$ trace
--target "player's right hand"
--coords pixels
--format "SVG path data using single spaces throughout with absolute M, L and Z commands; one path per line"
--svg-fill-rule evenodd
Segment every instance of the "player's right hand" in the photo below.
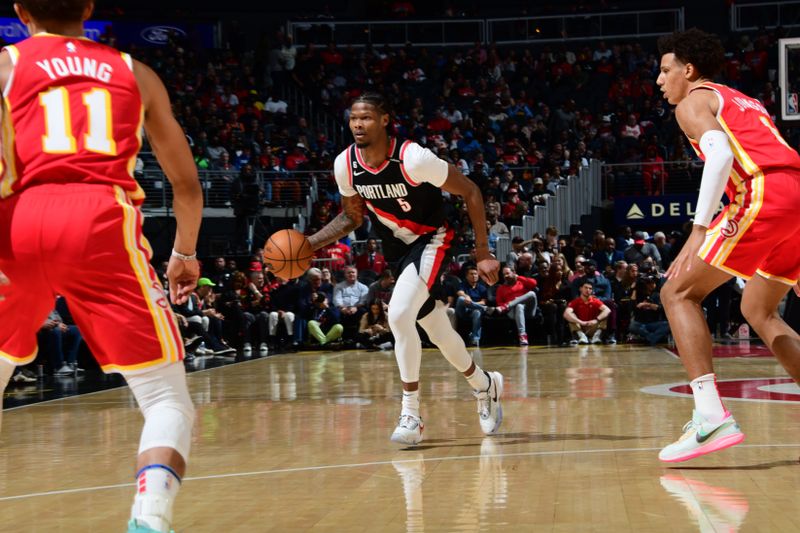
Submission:
M 199 278 L 200 270 L 199 264 L 197 260 L 186 261 L 173 257 L 170 258 L 167 269 L 167 274 L 169 282 L 170 300 L 177 305 L 181 305 L 187 301 L 195 287 Z
M 484 280 L 487 284 L 491 286 L 497 283 L 500 264 L 495 258 L 488 258 L 477 261 L 477 268 L 480 278 Z

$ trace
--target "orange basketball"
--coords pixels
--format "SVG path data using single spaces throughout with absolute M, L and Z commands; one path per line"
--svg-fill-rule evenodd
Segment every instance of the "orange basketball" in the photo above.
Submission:
M 285 229 L 276 232 L 267 239 L 264 248 L 263 258 L 269 269 L 275 276 L 285 279 L 291 279 L 301 276 L 310 266 L 314 253 L 309 242 L 303 234 L 293 229 Z

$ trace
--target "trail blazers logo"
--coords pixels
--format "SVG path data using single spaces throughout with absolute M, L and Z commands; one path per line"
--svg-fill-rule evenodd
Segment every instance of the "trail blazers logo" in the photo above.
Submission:
M 644 219 L 644 214 L 637 204 L 634 203 L 627 212 L 626 217 L 628 219 Z

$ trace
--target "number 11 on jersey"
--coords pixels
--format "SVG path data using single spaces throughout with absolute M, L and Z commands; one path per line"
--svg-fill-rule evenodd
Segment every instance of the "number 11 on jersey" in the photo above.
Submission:
M 77 143 L 73 131 L 69 94 L 65 87 L 57 87 L 41 93 L 39 97 L 39 101 L 45 112 L 45 133 L 42 137 L 42 148 L 45 153 L 58 154 L 69 154 L 77 152 Z M 87 110 L 88 131 L 84 135 L 84 146 L 87 151 L 113 156 L 118 154 L 116 144 L 112 137 L 111 94 L 105 89 L 97 88 L 82 93 L 82 101 Z

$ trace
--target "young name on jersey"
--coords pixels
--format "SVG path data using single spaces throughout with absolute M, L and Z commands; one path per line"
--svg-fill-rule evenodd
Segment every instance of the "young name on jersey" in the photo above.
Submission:
M 83 76 L 92 78 L 105 83 L 109 83 L 114 70 L 108 63 L 102 62 L 98 63 L 96 59 L 85 57 L 68 56 L 64 58 L 53 58 L 36 61 L 35 64 L 39 67 L 53 80 L 70 76 Z

